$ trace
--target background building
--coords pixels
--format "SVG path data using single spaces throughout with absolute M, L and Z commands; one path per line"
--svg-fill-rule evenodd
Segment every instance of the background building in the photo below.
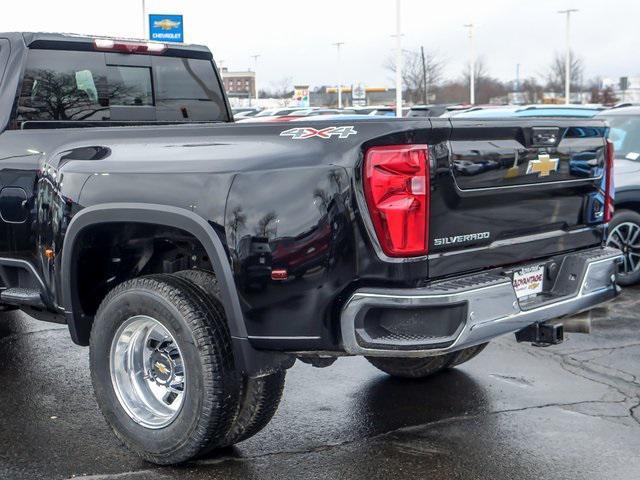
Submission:
M 221 74 L 226 92 L 229 97 L 242 98 L 255 98 L 256 94 L 256 76 L 254 71 L 229 71 L 225 66 L 221 70 Z

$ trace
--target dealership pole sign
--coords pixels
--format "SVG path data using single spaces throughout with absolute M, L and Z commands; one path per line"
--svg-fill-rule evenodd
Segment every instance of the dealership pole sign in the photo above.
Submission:
M 162 42 L 167 42 L 184 43 L 183 15 L 173 15 L 151 14 L 149 16 L 149 36 L 150 40 Z

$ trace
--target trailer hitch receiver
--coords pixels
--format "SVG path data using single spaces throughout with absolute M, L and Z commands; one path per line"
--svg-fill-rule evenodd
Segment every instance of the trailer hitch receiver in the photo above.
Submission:
M 517 343 L 518 342 L 531 342 L 533 346 L 545 347 L 562 343 L 564 336 L 564 329 L 562 324 L 535 323 L 515 333 Z

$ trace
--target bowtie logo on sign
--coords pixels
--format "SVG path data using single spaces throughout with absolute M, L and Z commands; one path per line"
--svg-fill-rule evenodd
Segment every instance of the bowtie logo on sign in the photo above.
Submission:
M 355 135 L 358 133 L 353 126 L 332 126 L 319 129 L 311 127 L 299 127 L 286 130 L 280 133 L 280 136 L 288 136 L 295 140 L 302 140 L 317 137 L 317 138 L 328 139 L 332 137 L 336 137 L 342 139 L 346 139 L 351 135 Z

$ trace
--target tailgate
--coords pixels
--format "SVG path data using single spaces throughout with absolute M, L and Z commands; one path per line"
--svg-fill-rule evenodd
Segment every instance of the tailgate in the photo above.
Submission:
M 434 277 L 472 270 L 517 263 L 598 244 L 602 239 L 603 181 L 605 158 L 605 125 L 600 121 L 579 119 L 535 120 L 454 120 L 450 136 L 450 150 L 448 158 L 438 159 L 432 192 L 430 224 L 430 276 Z

